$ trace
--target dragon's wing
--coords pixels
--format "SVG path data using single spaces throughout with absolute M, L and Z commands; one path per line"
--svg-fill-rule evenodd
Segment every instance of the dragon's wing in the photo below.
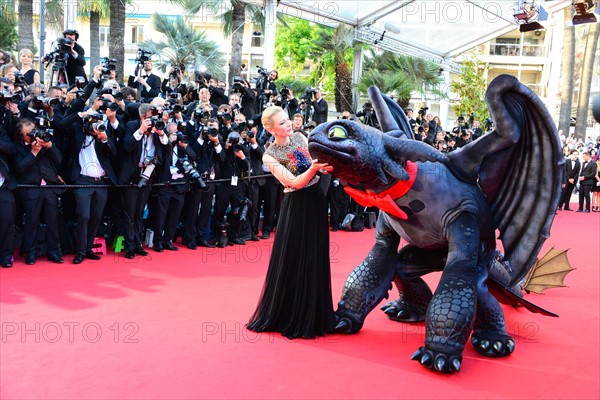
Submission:
M 511 285 L 521 280 L 532 267 L 545 240 L 549 235 L 561 192 L 564 159 L 561 153 L 560 142 L 555 125 L 546 108 L 537 95 L 512 76 L 502 75 L 492 81 L 486 93 L 486 100 L 496 125 L 496 130 L 449 154 L 452 171 L 469 180 L 478 180 L 490 203 L 494 217 L 494 225 L 499 231 L 505 254 L 504 261 L 509 261 L 511 268 Z
M 574 270 L 570 264 L 567 257 L 567 250 L 558 250 L 553 247 L 541 258 L 537 260 L 535 264 L 528 273 L 523 285 L 524 289 L 528 292 L 542 293 L 542 291 L 550 288 L 565 287 L 564 280 L 565 276 L 570 272 Z
M 401 138 L 413 139 L 413 133 L 409 122 L 404 112 L 397 103 L 386 95 L 382 94 L 378 88 L 374 86 L 368 88 L 368 93 L 382 131 L 389 134 L 390 133 L 395 134 L 396 137 Z

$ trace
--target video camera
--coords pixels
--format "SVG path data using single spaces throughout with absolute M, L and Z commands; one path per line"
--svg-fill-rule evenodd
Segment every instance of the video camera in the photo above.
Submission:
M 179 158 L 176 165 L 184 174 L 186 176 L 190 179 L 196 180 L 203 189 L 206 185 L 197 169 L 195 168 L 187 155 L 183 157 Z
M 269 71 L 266 69 L 262 67 L 257 65 L 257 73 L 260 74 L 263 78 L 267 79 L 269 76 Z
M 52 51 L 44 56 L 47 64 L 53 62 L 56 68 L 60 68 L 65 66 L 66 57 L 71 51 L 73 42 L 72 38 L 59 37 L 56 40 Z
M 151 51 L 147 51 L 141 48 L 138 48 L 137 56 L 135 60 L 137 64 L 143 64 L 148 61 L 150 61 L 150 57 L 153 53 Z
M 102 75 L 102 79 L 109 79 L 110 71 L 116 71 L 116 66 L 117 60 L 113 58 L 104 57 L 101 63 L 102 70 L 101 71 Z

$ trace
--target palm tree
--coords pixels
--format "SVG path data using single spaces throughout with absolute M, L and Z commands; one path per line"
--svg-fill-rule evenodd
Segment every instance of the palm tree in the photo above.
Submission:
M 151 40 L 145 41 L 142 45 L 144 48 L 159 56 L 160 60 L 156 64 L 158 69 L 164 72 L 168 66 L 173 65 L 179 66 L 183 70 L 190 65 L 201 65 L 206 68 L 206 72 L 215 75 L 222 73 L 224 65 L 223 55 L 218 49 L 218 45 L 214 42 L 207 39 L 204 31 L 197 31 L 180 16 L 174 19 L 155 13 L 153 16 L 154 28 L 165 36 L 165 41 L 155 41 Z
M 117 60 L 116 65 L 117 69 L 116 72 L 120 80 L 123 80 L 124 76 L 125 48 L 124 44 L 125 38 L 125 23 L 126 19 L 125 8 L 125 2 L 122 0 L 110 0 L 110 17 L 109 40 L 110 45 L 109 48 L 109 57 Z
M 0 49 L 12 51 L 17 49 L 19 38 L 16 29 L 18 25 L 15 10 L 15 5 L 13 0 L 0 0 Z
M 33 23 L 33 0 L 19 0 L 18 5 L 18 18 L 19 22 L 18 26 L 19 42 L 19 50 L 25 48 L 34 49 L 33 35 L 33 31 L 32 27 Z
M 231 57 L 229 65 L 229 82 L 231 85 L 233 76 L 239 75 L 241 71 L 244 28 L 246 16 L 252 19 L 254 23 L 258 25 L 262 32 L 264 24 L 264 17 L 260 8 L 253 4 L 249 4 L 239 0 L 166 0 L 169 2 L 178 5 L 184 9 L 188 15 L 193 15 L 204 9 L 210 10 L 219 19 L 223 22 L 223 32 L 226 38 L 231 36 Z M 229 4 L 232 6 L 225 11 L 219 14 L 219 11 L 224 9 Z
M 339 24 L 334 30 L 328 29 L 320 29 L 319 36 L 315 44 L 315 52 L 313 56 L 317 62 L 317 71 L 325 71 L 327 64 L 332 64 L 335 72 L 335 84 L 334 88 L 335 96 L 335 105 L 338 112 L 353 110 L 352 81 L 350 64 L 348 60 L 352 58 L 352 51 L 355 45 L 353 32 L 352 28 L 348 28 L 343 24 Z
M 409 102 L 414 92 L 419 92 L 424 98 L 427 93 L 434 93 L 443 97 L 445 95 L 436 88 L 441 82 L 438 65 L 416 57 L 401 55 L 385 51 L 377 54 L 372 48 L 366 54 L 363 71 L 365 71 L 358 87 L 360 93 L 366 93 L 368 87 L 372 85 L 378 86 L 382 92 L 395 97 L 399 105 L 404 108 L 408 107 Z
M 571 21 L 573 12 L 572 7 L 566 7 L 564 14 L 564 36 L 561 60 L 561 96 L 560 103 L 559 128 L 567 136 L 569 135 L 570 119 L 571 115 L 573 92 L 573 82 L 575 58 L 575 43 L 574 26 L 566 24 Z
M 598 41 L 600 37 L 600 31 L 598 28 L 598 24 L 591 24 L 587 39 L 581 77 L 581 84 L 580 88 L 575 131 L 578 138 L 586 140 L 587 119 L 590 102 L 590 93 L 594 62 L 598 45 Z
M 89 14 L 90 47 L 90 70 L 100 62 L 100 39 L 99 35 L 100 27 L 100 20 L 108 17 L 110 4 L 107 0 L 80 0 L 78 3 L 78 9 L 79 13 L 85 16 Z

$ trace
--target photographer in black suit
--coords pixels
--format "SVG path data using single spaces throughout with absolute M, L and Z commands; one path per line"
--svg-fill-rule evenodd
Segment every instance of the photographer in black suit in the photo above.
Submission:
M 77 42 L 79 35 L 77 30 L 72 29 L 68 29 L 63 32 L 64 39 L 71 38 L 71 51 L 67 54 L 65 68 L 67 75 L 69 84 L 74 84 L 76 76 L 83 76 L 87 82 L 87 76 L 84 67 L 86 65 L 85 54 L 85 50 Z
M 149 104 L 141 104 L 138 110 L 140 120 L 129 121 L 126 125 L 126 131 L 120 151 L 121 155 L 117 181 L 121 185 L 128 184 L 132 186 L 121 189 L 123 200 L 123 225 L 125 253 L 125 257 L 131 259 L 136 255 L 145 256 L 149 254 L 142 248 L 143 236 L 143 213 L 149 197 L 151 188 L 148 182 L 157 180 L 162 165 L 166 147 L 170 147 L 168 138 L 164 131 L 165 123 L 162 115 L 153 115 L 155 108 Z
M 322 96 L 322 90 L 318 87 L 311 99 L 314 112 L 312 116 L 312 120 L 318 125 L 327 121 L 328 113 L 328 104 L 326 100 Z
M 0 255 L 0 266 L 4 268 L 9 268 L 13 266 L 12 259 L 14 248 L 14 224 L 16 212 L 16 204 L 13 192 L 17 185 L 17 181 L 13 166 L 13 158 L 17 151 L 17 146 L 8 136 L 3 126 L 0 126 L 0 222 Z M 0 108 L 0 114 L 7 109 Z
M 158 96 L 161 90 L 161 78 L 152 73 L 153 65 L 151 60 L 147 60 L 143 62 L 143 70 L 139 70 L 139 63 L 135 70 L 135 75 L 129 76 L 128 85 L 129 87 L 136 88 L 143 102 L 150 102 L 153 98 Z
M 206 247 L 216 247 L 206 239 L 213 199 L 217 185 L 209 182 L 220 178 L 220 164 L 225 161 L 225 154 L 218 135 L 219 124 L 216 118 L 209 118 L 205 126 L 197 126 L 198 133 L 190 145 L 196 156 L 196 168 L 207 183 L 206 187 L 202 188 L 196 183 L 191 183 L 191 191 L 187 194 L 182 217 L 185 225 L 183 240 L 187 247 L 194 250 L 199 246 Z
M 32 120 L 21 119 L 16 126 L 17 139 L 20 143 L 15 158 L 16 172 L 20 184 L 45 186 L 46 184 L 55 185 L 65 184 L 63 180 L 58 176 L 57 171 L 62 161 L 62 155 L 59 149 L 52 141 L 51 133 L 47 130 L 38 130 Z M 24 215 L 24 233 L 21 247 L 25 255 L 26 264 L 30 265 L 35 264 L 37 254 L 36 240 L 39 223 L 43 215 L 46 226 L 47 258 L 54 263 L 64 263 L 61 254 L 57 219 L 58 205 L 58 197 L 65 189 L 21 188 L 18 194 L 23 203 Z
M 595 161 L 591 159 L 591 154 L 587 150 L 583 154 L 583 161 L 578 180 L 580 184 L 579 193 L 579 207 L 577 212 L 584 212 L 589 213 L 591 209 L 590 200 L 590 195 L 592 187 L 595 183 L 595 178 L 597 170 L 597 165 Z M 586 206 L 584 207 L 584 201 Z
M 570 199 L 573 191 L 577 182 L 581 166 L 578 156 L 579 154 L 577 150 L 572 150 L 570 154 L 570 159 L 565 160 L 565 168 L 564 181 L 562 185 L 562 190 L 558 210 L 561 210 L 564 205 L 564 210 L 571 211 L 570 206 Z
M 62 130 L 70 136 L 71 152 L 69 159 L 68 182 L 83 186 L 95 186 L 74 189 L 74 195 L 76 204 L 75 213 L 77 224 L 75 242 L 76 255 L 73 260 L 73 264 L 79 264 L 86 259 L 99 260 L 101 257 L 92 251 L 93 242 L 99 226 L 108 196 L 108 187 L 103 187 L 117 182 L 116 176 L 112 163 L 116 156 L 116 147 L 106 133 L 105 126 L 102 122 L 102 115 L 84 112 L 76 114 L 62 121 Z M 78 120 L 73 123 L 74 118 Z M 78 118 L 82 118 L 83 122 Z

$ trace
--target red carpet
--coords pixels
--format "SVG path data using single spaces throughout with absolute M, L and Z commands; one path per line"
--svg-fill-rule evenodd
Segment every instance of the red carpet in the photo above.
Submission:
M 66 256 L 67 263 L 58 266 L 42 260 L 30 267 L 19 258 L 13 268 L 0 270 L 0 318 L 2 334 L 0 345 L 0 399 L 53 399 L 312 398 L 358 399 L 405 398 L 513 398 L 600 399 L 599 364 L 600 214 L 559 213 L 545 247 L 570 248 L 569 257 L 576 270 L 565 279 L 569 287 L 526 296 L 529 300 L 561 315 L 559 319 L 505 307 L 507 325 L 518 343 L 514 354 L 505 359 L 491 359 L 478 355 L 469 344 L 465 351 L 462 371 L 450 376 L 430 372 L 409 358 L 424 340 L 424 324 L 408 325 L 391 322 L 378 309 L 372 312 L 359 335 L 334 335 L 314 340 L 288 340 L 276 334 L 256 334 L 243 329 L 257 302 L 265 274 L 272 240 L 224 249 L 153 253 L 145 259 L 126 260 L 111 253 L 98 262 L 86 261 L 78 266 L 70 263 L 72 256 Z M 336 304 L 348 273 L 364 258 L 373 243 L 373 229 L 358 233 L 336 232 L 331 234 L 333 295 Z M 435 286 L 438 276 L 428 276 L 428 282 Z

